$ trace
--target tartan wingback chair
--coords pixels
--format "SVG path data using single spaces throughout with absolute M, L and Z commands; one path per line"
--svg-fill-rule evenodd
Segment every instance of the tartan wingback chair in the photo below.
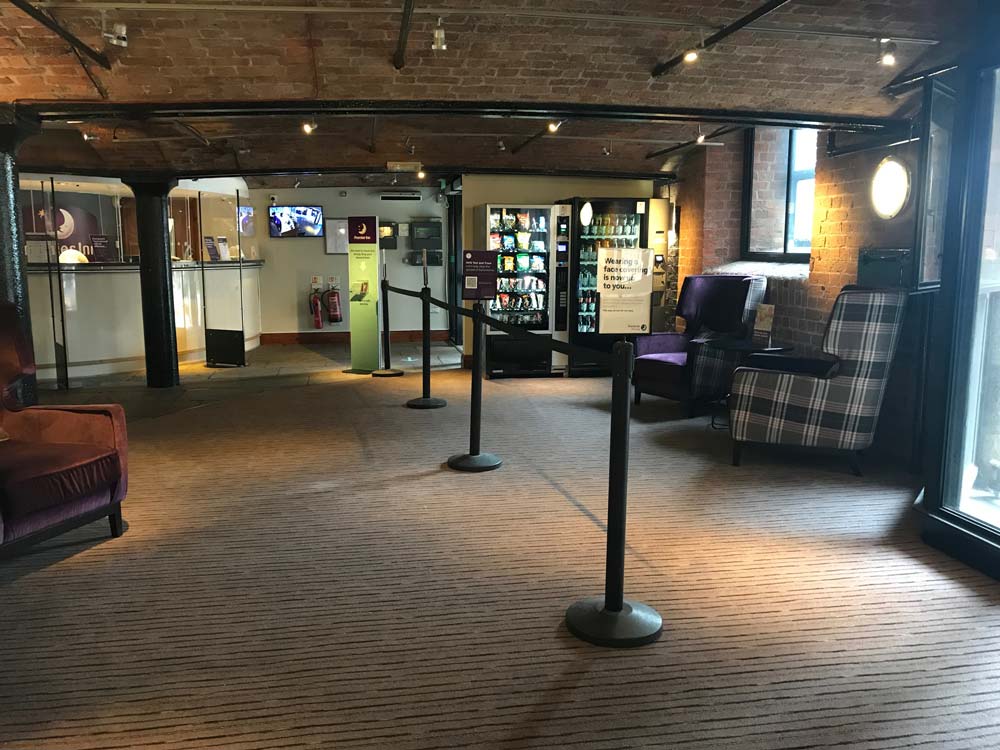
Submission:
M 742 443 L 764 443 L 813 447 L 849 451 L 852 470 L 860 476 L 857 452 L 869 447 L 872 443 L 892 361 L 902 327 L 906 293 L 902 290 L 845 287 L 836 299 L 827 327 L 822 349 L 825 358 L 809 359 L 758 354 L 750 357 L 746 367 L 737 369 L 734 375 L 730 399 L 730 433 L 733 440 L 733 464 L 739 466 Z

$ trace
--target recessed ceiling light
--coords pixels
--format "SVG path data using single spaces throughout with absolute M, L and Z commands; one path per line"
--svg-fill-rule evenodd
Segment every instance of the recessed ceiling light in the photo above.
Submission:
M 696 62 L 699 58 L 699 53 L 693 49 L 686 52 L 685 53 L 682 60 L 686 63 L 692 63 Z

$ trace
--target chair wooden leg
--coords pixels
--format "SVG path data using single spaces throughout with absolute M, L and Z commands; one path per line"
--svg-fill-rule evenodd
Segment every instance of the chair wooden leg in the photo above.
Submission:
M 111 536 L 115 538 L 122 536 L 123 532 L 123 521 L 120 504 L 118 505 L 111 514 L 108 515 L 110 527 Z
M 732 448 L 732 465 L 736 467 L 742 466 L 741 465 L 742 443 L 734 440 Z
M 860 463 L 860 452 L 856 451 L 849 451 L 848 456 L 852 473 L 857 477 L 863 477 L 863 474 Z

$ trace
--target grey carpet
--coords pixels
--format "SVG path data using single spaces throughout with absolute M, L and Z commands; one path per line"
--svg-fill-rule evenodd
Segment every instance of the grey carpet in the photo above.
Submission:
M 633 420 L 626 592 L 660 609 L 667 626 L 659 644 L 621 653 L 579 643 L 563 629 L 563 609 L 579 597 L 602 592 L 609 386 L 608 380 L 505 380 L 486 383 L 484 446 L 506 459 L 499 472 L 461 476 L 440 467 L 447 456 L 466 447 L 468 373 L 435 373 L 435 393 L 450 399 L 448 409 L 420 413 L 399 406 L 420 389 L 417 375 L 382 381 L 335 374 L 283 389 L 255 388 L 194 404 L 151 391 L 143 398 L 174 404 L 131 422 L 131 481 L 124 538 L 106 539 L 106 523 L 94 523 L 0 566 L 0 747 L 9 750 L 391 748 L 781 748 L 988 748 L 1000 745 L 1000 592 L 996 583 L 925 546 L 917 538 L 906 476 L 873 471 L 863 480 L 852 477 L 841 460 L 748 449 L 743 469 L 728 466 L 728 439 L 701 420 L 683 421 L 668 402 L 652 399 L 637 408 Z

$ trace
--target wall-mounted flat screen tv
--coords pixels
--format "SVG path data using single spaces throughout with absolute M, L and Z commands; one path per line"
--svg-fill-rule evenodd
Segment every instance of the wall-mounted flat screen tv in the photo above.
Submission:
M 271 238 L 302 237 L 324 237 L 324 229 L 323 209 L 319 206 L 269 206 L 269 233 Z

